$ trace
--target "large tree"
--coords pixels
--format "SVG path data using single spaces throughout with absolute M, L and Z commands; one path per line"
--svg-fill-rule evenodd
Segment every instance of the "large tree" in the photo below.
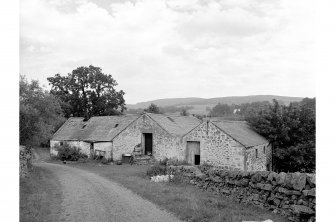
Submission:
M 62 101 L 61 105 L 66 117 L 77 116 L 88 118 L 92 116 L 113 115 L 122 113 L 126 109 L 125 105 L 124 94 L 125 94 L 123 90 L 117 91 L 115 87 L 117 83 L 110 74 L 106 74 L 102 72 L 101 68 L 90 65 L 89 67 L 78 67 L 66 76 L 61 76 L 59 73 L 52 77 L 47 78 L 52 88 L 50 92 Z
M 38 81 L 34 80 L 28 82 L 24 75 L 20 75 L 19 89 L 20 101 L 20 115 L 20 121 L 19 125 L 20 133 L 20 144 L 27 145 L 35 145 L 46 144 L 53 134 L 60 126 L 65 121 L 59 101 L 57 98 L 50 94 L 40 86 Z
M 275 99 L 270 106 L 265 106 L 257 110 L 249 110 L 246 120 L 262 135 L 266 137 L 272 144 L 274 151 L 273 159 L 274 161 L 274 166 L 277 171 L 304 171 L 311 172 L 315 171 L 315 99 L 304 98 L 301 102 L 290 103 L 290 106 L 280 105 Z

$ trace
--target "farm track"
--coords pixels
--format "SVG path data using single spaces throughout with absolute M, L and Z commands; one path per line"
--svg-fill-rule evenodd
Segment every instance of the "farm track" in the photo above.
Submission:
M 59 216 L 59 221 L 88 221 L 92 222 L 105 221 L 129 222 L 134 221 L 167 221 L 165 222 L 180 221 L 175 216 L 170 213 L 160 209 L 154 204 L 144 199 L 116 183 L 103 178 L 93 173 L 63 165 L 44 162 L 38 153 L 34 154 L 35 159 L 34 164 L 53 173 L 61 185 L 63 194 L 61 208 L 62 206 L 62 212 Z

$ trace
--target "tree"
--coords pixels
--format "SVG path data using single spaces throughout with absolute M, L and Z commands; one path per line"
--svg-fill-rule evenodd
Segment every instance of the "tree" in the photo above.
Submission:
M 269 140 L 273 148 L 273 156 L 274 166 L 277 171 L 306 171 L 311 172 L 315 171 L 315 99 L 304 98 L 301 102 L 290 103 L 290 106 L 280 105 L 278 101 L 274 100 L 270 106 L 265 106 L 257 110 L 249 111 L 246 119 L 254 129 Z
M 220 103 L 218 104 L 211 109 L 213 110 L 210 110 L 209 115 L 210 116 L 214 117 L 218 117 L 227 116 L 233 114 L 233 108 L 226 104 L 222 104 Z
M 20 75 L 19 89 L 20 101 L 20 110 L 19 115 L 20 121 L 19 125 L 20 133 L 20 144 L 27 145 L 35 145 L 46 144 L 56 130 L 64 123 L 65 119 L 63 115 L 59 100 L 45 90 L 40 86 L 38 81 L 34 80 L 29 83 L 24 75 Z
M 160 110 L 158 106 L 152 103 L 150 103 L 152 104 L 147 107 L 149 108 L 144 109 L 144 112 L 153 113 L 159 114 L 160 112 Z
M 47 78 L 52 88 L 50 92 L 61 100 L 61 105 L 65 115 L 65 117 L 75 116 L 89 118 L 92 116 L 113 115 L 120 114 L 126 109 L 125 105 L 124 94 L 125 94 L 123 90 L 118 91 L 114 90 L 117 83 L 110 74 L 104 74 L 101 69 L 101 68 L 90 65 L 89 67 L 79 67 L 66 76 L 61 76 L 59 73 L 52 77 Z
M 181 116 L 189 116 L 189 114 L 186 109 L 182 109 L 182 111 L 180 113 Z

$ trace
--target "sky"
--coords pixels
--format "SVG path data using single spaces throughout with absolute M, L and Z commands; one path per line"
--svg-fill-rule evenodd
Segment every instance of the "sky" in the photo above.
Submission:
M 163 98 L 200 97 L 205 98 L 267 94 L 289 96 L 315 97 L 315 4 L 310 0 L 299 1 L 293 0 L 143 0 L 119 1 L 97 0 L 20 0 L 20 74 L 26 75 L 27 79 L 36 79 L 49 88 L 46 78 L 57 74 L 66 75 L 78 67 L 92 65 L 100 67 L 104 73 L 111 74 L 118 83 L 117 90 L 124 89 L 126 103 L 129 104 Z

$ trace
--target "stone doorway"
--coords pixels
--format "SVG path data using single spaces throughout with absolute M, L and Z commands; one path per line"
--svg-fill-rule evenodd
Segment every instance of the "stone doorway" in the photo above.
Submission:
M 187 141 L 186 148 L 186 161 L 191 164 L 194 165 L 199 165 L 200 163 L 200 142 L 198 141 Z

